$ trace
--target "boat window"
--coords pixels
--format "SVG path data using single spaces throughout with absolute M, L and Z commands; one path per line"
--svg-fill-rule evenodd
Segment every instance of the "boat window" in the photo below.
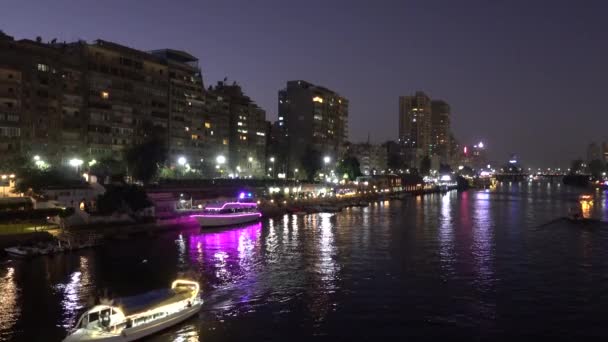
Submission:
M 88 316 L 88 321 L 89 323 L 97 321 L 99 318 L 99 312 L 90 312 Z

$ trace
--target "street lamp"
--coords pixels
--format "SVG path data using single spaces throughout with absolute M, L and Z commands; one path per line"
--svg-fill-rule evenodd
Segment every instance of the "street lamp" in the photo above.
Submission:
M 78 175 L 79 173 L 79 167 L 83 164 L 83 160 L 76 158 L 72 158 L 74 159 L 69 160 L 69 165 L 75 168 L 77 173 Z
M 325 156 L 323 160 L 324 160 L 324 162 L 326 165 L 330 163 L 331 159 L 329 156 Z
M 184 166 L 187 162 L 187 159 L 183 156 L 179 156 L 181 157 L 178 157 L 177 161 L 180 166 Z
M 276 157 L 270 157 L 270 159 L 269 159 L 273 166 L 272 168 L 269 168 L 269 170 L 275 169 L 275 170 L 272 175 L 274 179 L 275 177 L 276 179 L 276 168 L 274 168 L 275 158 Z
M 216 158 L 217 165 L 218 164 L 223 164 L 227 161 L 226 160 L 225 156 L 221 155 L 218 155 Z
M 39 161 L 41 159 L 39 155 L 35 155 L 34 157 L 33 155 L 33 160 L 35 161 Z

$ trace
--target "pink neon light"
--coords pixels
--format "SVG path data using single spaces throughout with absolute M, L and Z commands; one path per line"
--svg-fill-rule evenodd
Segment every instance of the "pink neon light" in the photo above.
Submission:
M 257 203 L 251 203 L 233 202 L 225 202 L 221 207 L 217 207 L 209 206 L 205 207 L 205 209 L 209 209 L 220 210 L 224 209 L 227 205 L 235 204 L 244 206 L 245 207 L 253 207 L 257 206 Z
M 225 215 L 212 215 L 214 214 L 209 215 L 201 214 L 190 215 L 190 217 L 202 217 L 213 218 L 211 217 L 220 218 L 225 218 L 242 217 L 253 216 L 257 215 L 259 217 L 263 216 L 261 215 L 263 214 L 255 212 L 257 213 L 234 214 L 230 215 L 231 214 Z

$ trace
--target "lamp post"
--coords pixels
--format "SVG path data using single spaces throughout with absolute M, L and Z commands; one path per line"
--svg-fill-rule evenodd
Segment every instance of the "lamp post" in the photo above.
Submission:
M 328 166 L 331 161 L 331 160 L 330 156 L 325 156 L 323 159 L 325 168 L 324 167 L 325 171 L 324 172 L 327 176 L 328 172 Z
M 69 160 L 69 165 L 75 168 L 77 175 L 78 175 L 80 171 L 79 167 L 83 164 L 83 160 L 76 158 L 72 158 L 74 159 Z
M 272 177 L 275 178 L 276 178 L 276 168 L 274 166 L 275 161 L 275 157 L 270 157 L 270 162 L 272 163 L 272 167 L 271 169 L 273 172 Z
M 223 171 L 222 166 L 222 165 L 226 163 L 226 157 L 222 155 L 218 155 L 216 158 L 216 169 L 218 169 L 220 173 L 220 177 L 221 176 Z

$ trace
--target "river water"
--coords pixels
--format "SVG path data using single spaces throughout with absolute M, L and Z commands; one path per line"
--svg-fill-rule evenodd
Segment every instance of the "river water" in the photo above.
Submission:
M 455 192 L 414 197 L 402 201 L 378 202 L 366 208 L 351 208 L 337 214 L 289 215 L 238 228 L 202 231 L 195 226 L 140 239 L 110 242 L 99 248 L 71 254 L 27 260 L 0 259 L 0 341 L 60 341 L 95 295 L 126 296 L 168 286 L 173 279 L 185 274 L 201 281 L 205 305 L 199 316 L 152 337 L 148 341 L 373 340 L 382 339 L 443 340 L 509 340 L 516 338 L 546 337 L 555 339 L 608 338 L 603 322 L 608 316 L 608 226 L 580 226 L 563 221 L 540 226 L 565 214 L 576 200 L 580 191 L 555 183 L 504 184 L 492 190 Z M 594 192 L 595 199 L 588 215 L 608 221 L 608 200 L 604 192 Z

